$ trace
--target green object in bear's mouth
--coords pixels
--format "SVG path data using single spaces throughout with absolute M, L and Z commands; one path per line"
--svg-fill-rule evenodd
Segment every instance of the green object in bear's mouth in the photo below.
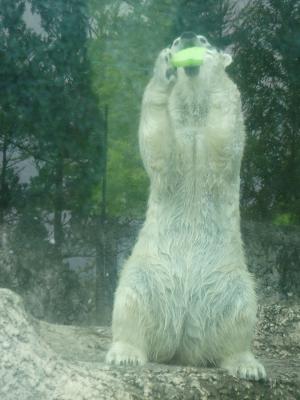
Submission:
M 203 57 L 206 51 L 206 48 L 202 47 L 190 47 L 177 52 L 172 57 L 171 62 L 174 67 L 187 67 L 198 66 L 202 64 L 203 62 Z

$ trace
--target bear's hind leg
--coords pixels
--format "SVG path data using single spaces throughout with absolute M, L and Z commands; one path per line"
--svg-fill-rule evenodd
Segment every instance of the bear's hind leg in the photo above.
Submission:
M 134 290 L 129 287 L 120 287 L 117 292 L 114 306 L 112 327 L 113 333 L 113 342 L 111 347 L 107 354 L 106 359 L 107 363 L 123 365 L 144 365 L 147 361 L 147 351 L 145 337 L 145 317 L 144 310 L 141 309 L 142 304 Z
M 255 380 L 266 379 L 266 374 L 264 366 L 258 361 L 250 350 L 250 346 L 252 339 L 256 322 L 256 301 L 251 290 L 245 290 L 244 292 L 240 291 L 235 292 L 234 296 L 236 302 L 234 307 L 235 313 L 233 314 L 233 318 L 229 318 L 223 326 L 224 330 L 228 333 L 224 337 L 224 342 L 226 345 L 227 350 L 221 358 L 220 366 L 228 371 L 232 375 L 244 379 Z

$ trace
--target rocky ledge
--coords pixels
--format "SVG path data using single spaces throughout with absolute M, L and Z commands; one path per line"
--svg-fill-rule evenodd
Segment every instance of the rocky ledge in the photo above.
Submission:
M 152 399 L 174 400 L 219 399 L 276 399 L 293 400 L 300 399 L 300 305 L 270 305 L 262 307 L 259 311 L 259 322 L 253 350 L 265 364 L 268 376 L 266 381 L 255 382 L 240 380 L 229 376 L 222 370 L 151 364 L 141 367 L 119 367 L 106 365 L 103 361 L 111 337 L 109 328 L 63 326 L 47 323 L 35 319 L 25 311 L 22 299 L 9 290 L 0 289 L 0 399 L 7 400 L 95 400 L 114 399 L 125 400 Z

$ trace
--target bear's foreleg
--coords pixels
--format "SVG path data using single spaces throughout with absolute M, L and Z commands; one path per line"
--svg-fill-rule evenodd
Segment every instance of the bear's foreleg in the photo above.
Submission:
M 140 122 L 139 131 L 139 142 L 141 155 L 146 169 L 150 178 L 155 177 L 166 172 L 170 163 L 170 157 L 172 150 L 172 139 L 169 112 L 168 111 L 168 100 L 176 78 L 175 74 L 170 67 L 170 60 L 171 54 L 169 49 L 164 49 L 159 55 L 156 62 L 153 76 L 148 85 L 145 91 L 143 98 Z

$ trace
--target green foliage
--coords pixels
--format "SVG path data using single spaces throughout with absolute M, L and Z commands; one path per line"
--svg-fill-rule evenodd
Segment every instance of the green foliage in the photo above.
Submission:
M 32 220 L 32 226 L 36 218 L 43 220 L 43 215 L 54 214 L 53 224 L 57 242 L 62 242 L 67 231 L 63 224 L 63 212 L 67 210 L 69 214 L 88 218 L 98 206 L 92 196 L 99 188 L 102 172 L 102 144 L 103 120 L 98 107 L 98 101 L 92 91 L 90 65 L 87 56 L 87 40 L 89 20 L 85 1 L 76 0 L 56 1 L 54 5 L 50 0 L 15 1 L 1 0 L 1 25 L 0 74 L 3 87 L 0 103 L 0 118 L 1 122 L 0 143 L 3 153 L 5 148 L 7 156 L 11 154 L 16 166 L 10 167 L 9 160 L 2 163 L 2 176 L 1 183 L 2 201 L 1 206 L 8 212 L 14 207 L 20 215 L 27 214 L 26 221 Z M 17 161 L 24 160 L 28 161 L 30 157 L 34 162 L 36 170 L 35 174 L 27 184 L 22 186 L 17 183 L 22 201 L 10 202 L 10 210 L 4 200 L 15 195 L 12 186 L 13 174 L 16 170 Z M 27 7 L 34 14 L 39 16 L 43 35 L 29 28 L 24 21 L 24 13 Z M 20 222 L 20 229 L 24 229 L 24 225 Z
M 0 107 L 0 145 L 1 157 L 0 180 L 0 207 L 1 219 L 0 223 L 4 222 L 6 214 L 14 208 L 18 203 L 18 197 L 20 197 L 21 187 L 15 166 L 17 162 L 22 160 L 22 155 L 16 143 L 21 146 L 24 141 L 22 137 L 21 126 L 24 116 L 24 108 L 25 104 L 23 95 L 24 91 L 24 86 L 22 83 L 30 73 L 30 69 L 28 65 L 29 42 L 33 39 L 31 32 L 27 31 L 22 17 L 25 7 L 25 1 L 20 1 L 12 2 L 1 0 L 0 5 L 1 12 L 0 21 L 0 84 L 1 88 Z
M 273 223 L 276 225 L 291 225 L 295 223 L 296 222 L 293 215 L 289 213 L 284 213 L 286 214 L 280 214 L 276 216 L 273 220 Z
M 107 103 L 109 112 L 108 117 L 109 134 L 107 182 L 108 192 L 107 204 L 109 214 L 114 216 L 121 215 L 141 217 L 144 213 L 149 183 L 141 163 L 137 142 L 138 124 L 142 94 L 151 73 L 156 56 L 160 49 L 166 45 L 172 20 L 171 15 L 166 19 L 164 14 L 159 16 L 157 6 L 149 2 L 137 3 L 124 9 L 121 1 L 103 2 L 93 1 L 91 5 L 91 14 L 95 16 L 93 34 L 89 49 L 90 60 L 93 66 L 93 85 L 103 107 Z
M 180 0 L 176 2 L 177 4 L 177 17 L 174 21 L 173 26 L 175 37 L 186 31 L 192 31 L 200 34 L 206 36 L 209 41 L 215 46 L 220 47 L 224 47 L 232 43 L 232 38 L 231 40 L 233 22 L 237 15 L 236 7 L 237 1 L 223 0 L 210 0 L 206 1 L 184 0 Z
M 299 133 L 300 119 L 299 113 L 300 95 L 299 60 L 300 54 L 300 3 L 288 0 L 281 2 L 261 1 L 253 1 L 244 11 L 238 27 L 235 33 L 235 63 L 232 73 L 242 92 L 244 103 L 248 141 L 243 166 L 243 205 L 248 215 L 265 219 L 278 219 L 277 215 L 290 215 L 289 221 L 300 221 L 300 187 L 299 183 L 300 147 L 300 137 Z
M 234 44 L 234 65 L 229 71 L 241 90 L 244 102 L 248 139 L 242 174 L 243 210 L 251 217 L 270 218 L 291 213 L 293 221 L 298 220 L 300 214 L 298 177 L 299 173 L 299 73 L 299 3 L 286 0 L 279 2 L 252 2 L 240 13 L 233 1 L 157 0 L 123 2 L 119 0 L 109 1 L 89 0 L 88 4 L 82 0 L 59 0 L 53 3 L 49 0 L 14 1 L 0 0 L 1 11 L 0 30 L 0 71 L 2 94 L 0 101 L 0 144 L 2 152 L 6 148 L 8 158 L 6 163 L 2 162 L 1 194 L 0 205 L 2 210 L 24 212 L 28 204 L 35 210 L 32 215 L 40 215 L 44 212 L 60 214 L 66 209 L 75 217 L 89 218 L 98 214 L 101 206 L 101 183 L 103 164 L 102 138 L 103 120 L 100 110 L 108 107 L 107 209 L 109 216 L 125 216 L 139 217 L 144 215 L 149 183 L 139 155 L 137 135 L 142 94 L 151 74 L 154 60 L 159 51 L 184 31 L 191 30 L 206 35 L 212 44 L 223 47 Z M 20 183 L 14 164 L 31 157 L 37 167 L 37 175 L 24 185 Z M 43 33 L 39 34 L 26 26 L 23 16 L 26 6 L 39 16 Z

